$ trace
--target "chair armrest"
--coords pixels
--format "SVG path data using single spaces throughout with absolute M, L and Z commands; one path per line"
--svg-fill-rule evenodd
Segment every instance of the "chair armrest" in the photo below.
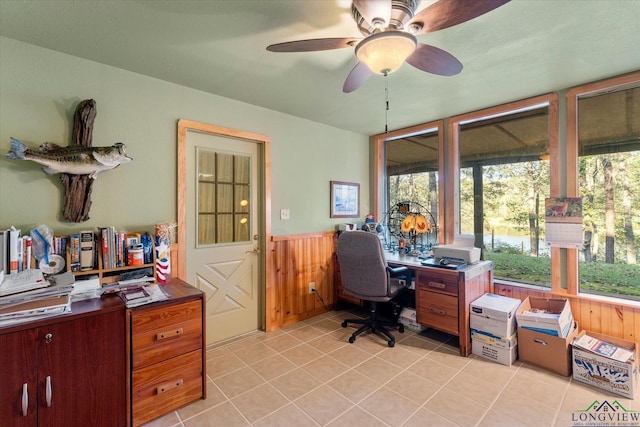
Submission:
M 387 266 L 386 268 L 388 273 L 389 273 L 390 277 L 396 277 L 402 274 L 404 274 L 408 273 L 410 269 L 409 268 L 405 266 L 397 267 L 391 267 Z

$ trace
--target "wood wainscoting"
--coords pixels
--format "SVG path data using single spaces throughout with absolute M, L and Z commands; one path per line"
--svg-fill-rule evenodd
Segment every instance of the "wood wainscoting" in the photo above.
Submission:
M 335 304 L 335 288 L 334 284 L 335 264 L 335 231 L 289 235 L 272 236 L 271 254 L 267 260 L 267 274 L 271 275 L 269 282 L 275 288 L 267 292 L 268 298 L 266 302 L 266 314 L 269 318 L 266 323 L 270 331 L 317 315 L 332 310 Z M 317 295 L 309 292 L 309 282 L 314 282 Z
M 573 315 L 578 324 L 580 330 L 587 330 L 640 343 L 640 308 L 629 304 L 619 303 L 580 296 L 561 294 L 555 294 L 545 291 L 530 289 L 518 286 L 494 283 L 494 293 L 522 300 L 529 296 L 550 298 L 565 298 L 569 299 Z
M 334 281 L 336 260 L 335 255 L 335 232 L 319 232 L 291 235 L 273 236 L 267 271 L 271 276 L 269 282 L 273 284 L 272 292 L 267 292 L 266 313 L 271 319 L 265 323 L 270 331 L 317 315 L 333 309 L 336 303 L 336 297 Z M 499 283 L 494 283 L 494 293 L 523 300 L 530 296 L 541 297 L 568 298 L 575 318 L 581 330 L 588 330 L 640 343 L 640 307 L 592 298 L 562 294 L 553 294 L 547 291 Z M 171 245 L 172 277 L 177 270 L 178 249 L 176 245 Z M 314 282 L 318 295 L 309 293 L 309 282 Z

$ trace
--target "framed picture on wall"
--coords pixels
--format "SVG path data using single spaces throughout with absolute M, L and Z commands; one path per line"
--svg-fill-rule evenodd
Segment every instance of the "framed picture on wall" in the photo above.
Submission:
M 359 184 L 339 181 L 330 181 L 330 218 L 354 218 L 359 217 Z

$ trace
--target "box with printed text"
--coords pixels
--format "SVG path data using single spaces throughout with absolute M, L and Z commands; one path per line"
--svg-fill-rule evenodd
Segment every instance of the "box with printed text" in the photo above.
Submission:
M 470 304 L 470 328 L 476 330 L 485 332 L 498 337 L 510 337 L 516 332 L 516 318 L 515 314 L 521 302 L 519 299 L 510 298 L 500 295 L 487 293 Z
M 418 333 L 420 333 L 428 328 L 418 323 L 417 322 L 416 310 L 411 308 L 403 308 L 401 312 L 399 317 L 398 322 L 404 325 L 406 328 Z
M 472 354 L 477 355 L 507 366 L 511 366 L 517 358 L 517 345 L 506 348 L 496 345 L 490 344 L 480 339 L 474 339 L 472 338 Z
M 636 388 L 638 372 L 637 347 L 635 342 L 608 336 L 589 331 L 581 331 L 573 341 L 572 348 L 572 355 L 573 379 L 577 380 L 628 398 L 633 399 Z

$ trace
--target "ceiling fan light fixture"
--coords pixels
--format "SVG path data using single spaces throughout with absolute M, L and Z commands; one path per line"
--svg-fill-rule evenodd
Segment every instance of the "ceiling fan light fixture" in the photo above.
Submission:
M 417 45 L 417 40 L 414 35 L 400 31 L 387 31 L 372 35 L 360 42 L 356 47 L 355 52 L 358 59 L 367 65 L 372 72 L 383 75 L 396 71 L 415 50 Z

